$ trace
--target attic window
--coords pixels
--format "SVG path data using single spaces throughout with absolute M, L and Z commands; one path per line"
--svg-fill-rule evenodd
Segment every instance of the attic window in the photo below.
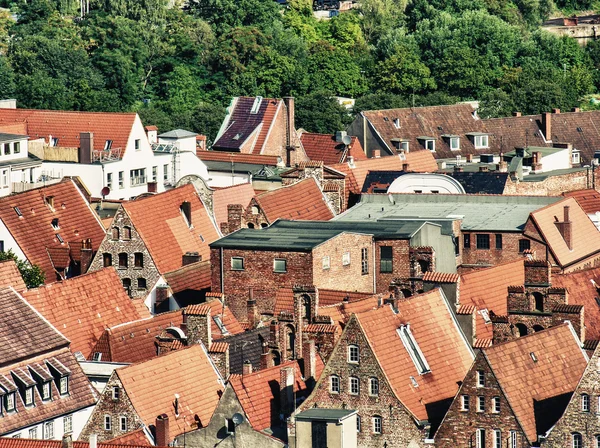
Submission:
M 54 147 L 58 146 L 59 140 L 59 138 L 51 138 L 50 141 L 50 146 Z
M 213 319 L 219 329 L 223 336 L 229 334 L 228 330 L 227 329 L 223 323 L 220 316 L 214 316 Z
M 242 134 L 238 133 L 231 139 L 235 140 L 239 140 L 242 136 Z
M 389 117 L 383 117 L 384 122 L 389 122 Z
M 534 352 L 530 352 L 530 356 L 533 361 L 536 362 L 538 361 L 537 357 Z
M 252 114 L 257 114 L 259 111 L 263 98 L 264 97 L 258 96 L 257 96 L 254 101 L 252 108 L 250 112 Z
M 575 150 L 572 150 L 571 159 L 572 164 L 579 164 L 580 162 L 580 152 L 581 151 L 573 149 Z
M 59 219 L 58 218 L 54 218 L 53 220 L 52 218 L 51 224 L 54 230 L 56 230 L 60 229 L 59 223 Z
M 56 234 L 56 237 L 58 241 L 62 244 L 64 243 L 64 241 L 62 237 L 61 238 L 60 234 Z
M 484 320 L 486 324 L 490 323 L 491 321 L 488 309 L 483 309 L 479 311 Z
M 105 141 L 104 150 L 106 151 L 110 150 L 112 146 L 113 141 L 111 140 L 107 140 Z
M 20 211 L 19 207 L 14 207 L 14 211 L 15 211 L 18 217 L 22 217 L 23 216 L 21 211 Z
M 577 127 L 577 131 L 581 133 L 582 132 L 583 132 L 582 128 L 581 127 Z
M 400 129 L 401 125 L 400 124 L 400 120 L 399 118 L 395 118 L 393 122 L 396 129 Z
M 100 352 L 94 352 L 92 360 L 97 362 L 101 361 L 102 357 L 102 353 Z
M 396 330 L 412 360 L 420 374 L 429 373 L 431 370 L 417 342 L 414 338 L 410 329 L 410 325 L 406 324 L 408 325 L 403 325 Z
M 185 220 L 188 227 L 192 228 L 191 204 L 191 203 L 187 201 L 185 201 L 181 204 L 180 209 L 181 213 Z
M 410 376 L 410 379 L 413 387 L 419 387 L 418 383 L 414 377 L 412 376 Z

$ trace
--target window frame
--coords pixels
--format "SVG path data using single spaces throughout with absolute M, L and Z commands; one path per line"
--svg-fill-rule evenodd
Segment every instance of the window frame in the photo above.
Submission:
M 368 248 L 361 248 L 361 275 L 368 275 L 369 273 L 368 252 Z
M 134 268 L 140 269 L 144 268 L 144 254 L 141 252 L 135 252 L 134 255 Z
M 572 432 L 571 435 L 571 444 L 572 448 L 583 448 L 583 437 L 581 433 L 577 432 Z
M 348 387 L 348 393 L 351 395 L 359 395 L 360 393 L 360 380 L 358 377 L 354 376 L 350 376 L 349 378 Z
M 466 394 L 462 394 L 464 395 L 461 395 L 461 404 L 460 411 L 465 412 L 469 412 L 470 410 L 470 396 Z
M 530 250 L 531 248 L 531 242 L 529 239 L 523 238 L 521 239 L 519 239 L 518 245 L 520 246 L 518 247 L 519 253 L 523 253 L 527 250 Z M 526 246 L 528 247 L 523 247 Z
M 330 264 L 330 256 L 323 256 L 322 259 L 322 269 L 325 270 L 329 270 L 331 265 Z
M 449 137 L 449 146 L 452 152 L 453 151 L 460 151 L 460 137 Z
M 276 273 L 287 273 L 287 259 L 283 258 L 275 258 L 273 261 L 273 272 Z M 283 269 L 281 269 L 281 265 L 283 262 Z M 279 268 L 278 266 L 279 263 Z
M 129 254 L 125 252 L 120 252 L 118 255 L 118 269 L 128 269 L 129 265 Z
M 63 417 L 63 430 L 65 434 L 68 434 L 73 432 L 73 420 L 72 415 L 67 415 Z
M 488 148 L 489 146 L 489 135 L 485 134 L 481 135 L 475 135 L 474 138 L 474 145 L 475 149 L 479 149 Z
M 476 246 L 477 250 L 490 250 L 490 235 L 488 234 L 483 234 L 477 233 L 476 236 Z
M 369 395 L 373 397 L 375 397 L 379 396 L 379 382 L 378 378 L 374 377 L 370 377 L 372 378 L 369 378 Z
M 495 234 L 495 249 L 498 250 L 502 250 L 503 248 L 503 235 L 501 234 Z
M 112 419 L 110 415 L 109 414 L 105 414 L 104 416 L 103 423 L 103 427 L 105 431 L 112 431 Z
M 424 144 L 423 142 L 424 149 L 428 150 L 433 153 L 437 152 L 436 151 L 436 141 L 432 139 L 424 139 Z
M 245 269 L 245 262 L 244 257 L 238 257 L 232 256 L 230 260 L 231 270 L 234 271 L 244 271 Z M 236 267 L 236 262 L 242 263 L 241 264 L 241 268 L 240 266 Z
M 128 421 L 127 416 L 123 415 L 120 415 L 119 418 L 119 427 L 120 431 L 125 432 L 127 432 L 128 428 Z
M 476 448 L 485 448 L 486 436 L 486 432 L 485 428 L 477 428 L 476 431 Z
M 372 430 L 373 434 L 382 434 L 383 432 L 383 419 L 382 417 L 378 415 L 374 415 L 372 418 Z
M 354 344 L 350 344 L 349 346 L 348 344 L 347 355 L 347 362 L 351 364 L 359 364 L 360 362 L 360 349 L 358 345 Z
M 351 263 L 351 256 L 349 251 L 347 251 L 342 254 L 342 266 L 349 266 Z
M 469 233 L 464 233 L 463 236 L 463 248 L 466 249 L 470 249 L 471 247 L 471 234 Z
M 591 409 L 590 402 L 590 398 L 589 394 L 584 393 L 582 394 L 581 395 L 581 412 L 586 412 L 586 413 L 590 412 L 590 407 Z
M 4 407 L 7 412 L 14 412 L 16 409 L 16 392 L 10 392 L 12 393 L 8 393 L 5 397 L 5 405 Z
M 24 402 L 25 406 L 32 406 L 35 404 L 34 401 L 34 394 L 33 387 L 27 387 L 25 390 L 24 398 Z
M 393 273 L 393 246 L 380 246 L 380 273 Z M 389 251 L 389 258 L 387 253 L 384 257 L 384 255 L 384 248 L 386 253 Z
M 494 429 L 493 432 L 494 436 L 493 443 L 493 447 L 496 448 L 502 448 L 502 433 L 500 429 Z
M 477 378 L 477 386 L 478 388 L 482 388 L 485 387 L 485 371 L 481 370 L 477 370 L 476 372 Z
M 333 394 L 339 394 L 341 390 L 341 385 L 340 376 L 334 374 L 329 376 L 329 392 Z
M 113 386 L 111 390 L 111 396 L 113 401 L 118 401 L 120 398 L 120 387 L 118 386 Z
M 60 395 L 68 395 L 69 393 L 69 377 L 67 376 L 61 376 L 59 382 L 59 391 Z
M 510 430 L 509 437 L 509 448 L 517 448 L 517 431 L 515 430 Z
M 477 412 L 482 413 L 484 413 L 486 408 L 485 403 L 485 396 L 477 396 Z
M 496 414 L 501 412 L 501 403 L 500 398 L 499 396 L 495 396 L 493 397 L 492 398 L 492 413 L 494 413 Z
M 49 400 L 52 398 L 51 387 L 51 382 L 49 381 L 45 381 L 47 382 L 42 383 L 41 393 L 42 397 L 42 400 L 45 401 Z
M 44 434 L 44 439 L 46 440 L 50 440 L 54 438 L 54 422 L 53 420 L 45 423 L 43 428 Z

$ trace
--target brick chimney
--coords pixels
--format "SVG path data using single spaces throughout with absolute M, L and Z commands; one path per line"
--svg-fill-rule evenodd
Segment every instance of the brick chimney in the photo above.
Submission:
M 156 417 L 155 426 L 155 442 L 157 447 L 167 447 L 170 441 L 169 432 L 169 419 L 168 415 L 164 413 Z
M 92 157 L 93 153 L 94 143 L 93 133 L 89 132 L 80 132 L 80 144 L 78 152 L 78 160 L 80 164 L 92 164 Z
M 153 181 L 155 182 L 148 182 L 147 185 L 147 192 L 150 193 L 157 193 L 157 182 Z
M 260 359 L 260 370 L 263 370 L 274 366 L 274 361 L 272 353 L 270 352 L 268 344 L 265 342 L 262 346 L 262 353 Z
M 73 448 L 73 444 L 72 435 L 70 434 L 64 434 L 62 438 L 62 441 L 61 448 Z
M 315 341 L 311 339 L 303 343 L 303 360 L 304 376 L 305 380 L 311 379 L 315 382 L 317 380 L 316 375 L 316 350 Z
M 285 367 L 280 370 L 280 410 L 282 414 L 287 415 L 291 414 L 294 409 L 294 392 L 293 387 L 295 380 L 295 372 L 293 367 Z
M 256 327 L 259 321 L 259 316 L 257 307 L 256 302 L 253 295 L 253 288 L 249 288 L 249 298 L 247 301 L 247 317 L 248 323 L 252 329 Z
M 286 166 L 292 166 L 292 156 L 291 152 L 295 151 L 296 147 L 295 136 L 295 106 L 294 97 L 287 96 L 283 98 L 287 113 L 286 118 L 286 146 L 287 150 L 286 155 L 287 155 Z
M 546 140 L 547 141 L 551 141 L 551 119 L 552 121 L 551 115 L 553 114 L 546 112 L 545 111 L 542 115 L 542 132 Z
M 373 150 L 373 158 L 379 158 L 381 157 L 381 153 L 379 149 L 375 149 L 377 150 Z
M 270 345 L 275 347 L 279 346 L 279 326 L 277 320 L 272 320 L 269 327 L 270 331 Z
M 562 222 L 558 221 L 558 217 L 555 217 L 555 224 L 559 232 L 563 238 L 569 250 L 573 250 L 572 237 L 572 223 L 569 216 L 570 208 L 569 206 L 564 206 L 564 214 Z
M 88 270 L 91 264 L 93 256 L 92 244 L 91 239 L 87 239 L 82 241 L 81 245 L 80 266 L 80 273 L 85 274 Z
M 240 204 L 229 204 L 227 207 L 227 212 L 228 216 L 227 221 L 227 228 L 229 234 L 237 230 L 241 229 L 242 217 L 244 210 L 243 206 Z
M 579 107 L 574 107 L 572 108 L 572 112 L 573 112 L 577 113 L 581 111 Z
M 197 252 L 186 252 L 182 257 L 182 266 L 184 266 L 201 261 L 202 260 L 202 256 Z
M 211 320 L 211 315 L 210 308 L 206 307 L 201 307 L 202 313 L 204 314 L 197 314 L 197 306 L 191 306 L 184 309 L 183 320 L 187 331 L 186 335 L 188 340 L 188 344 L 193 344 L 200 340 L 201 340 L 207 349 L 209 349 L 212 343 Z
M 244 360 L 242 374 L 244 375 L 248 375 L 252 374 L 253 370 L 253 368 L 252 363 L 248 360 L 246 360 L 245 362 Z
M 524 261 L 524 283 L 526 286 L 547 285 L 551 284 L 551 266 L 549 262 L 542 260 L 528 259 Z
M 207 150 L 206 145 L 207 139 L 206 135 L 201 135 L 196 136 L 196 153 L 199 157 L 202 153 L 202 152 Z

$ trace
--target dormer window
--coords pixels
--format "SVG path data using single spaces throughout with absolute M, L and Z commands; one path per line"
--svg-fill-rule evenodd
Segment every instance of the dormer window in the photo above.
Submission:
M 65 395 L 69 393 L 69 388 L 68 377 L 66 376 L 64 376 L 60 378 L 59 385 L 59 390 L 61 395 Z
M 401 152 L 408 152 L 409 150 L 409 141 L 408 139 L 396 138 L 392 138 L 391 141 L 396 151 Z
M 489 138 L 488 134 L 480 133 L 471 133 L 466 135 L 470 136 L 473 140 L 473 142 L 475 149 L 479 149 L 488 148 L 489 146 Z
M 425 149 L 432 151 L 430 152 L 435 152 L 436 150 L 435 145 L 436 141 L 435 137 L 420 136 L 422 137 L 417 137 L 417 138 L 421 143 Z
M 51 225 L 54 230 L 58 230 L 60 229 L 59 220 L 58 218 L 55 218 L 51 221 Z
M 50 146 L 54 147 L 58 146 L 59 140 L 59 138 L 55 138 L 50 138 Z
M 107 140 L 105 141 L 104 150 L 106 151 L 110 150 L 112 146 L 113 141 L 111 140 Z
M 51 399 L 51 383 L 49 382 L 44 382 L 42 386 L 42 398 L 43 400 L 47 400 Z
M 396 129 L 400 129 L 401 125 L 400 124 L 400 119 L 398 118 L 396 118 L 393 120 L 394 126 Z
M 33 387 L 28 387 L 25 391 L 25 396 L 24 401 L 26 406 L 30 406 L 34 404 L 33 389 Z
M 180 209 L 181 213 L 185 220 L 188 227 L 192 229 L 191 203 L 187 201 L 185 201 L 181 204 Z
M 5 397 L 5 408 L 7 412 L 10 412 L 15 410 L 15 392 L 14 392 L 7 394 Z
M 578 164 L 581 162 L 580 155 L 580 151 L 575 149 L 573 149 L 571 155 L 571 160 L 572 164 Z
M 449 145 L 451 150 L 454 151 L 460 150 L 460 138 L 458 137 L 451 137 L 449 140 Z
M 409 324 L 403 325 L 396 330 L 401 339 L 415 366 L 421 375 L 422 374 L 428 373 L 431 371 L 426 359 L 412 333 Z
M 255 99 L 250 112 L 252 114 L 256 114 L 259 112 L 263 97 L 259 96 L 258 95 Z

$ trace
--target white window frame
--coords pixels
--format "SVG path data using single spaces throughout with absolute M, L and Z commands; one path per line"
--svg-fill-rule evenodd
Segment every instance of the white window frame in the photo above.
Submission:
M 500 401 L 500 397 L 498 396 L 494 396 L 496 397 L 492 397 L 492 412 L 495 413 L 500 413 L 501 407 Z
M 63 418 L 63 429 L 65 434 L 68 434 L 73 432 L 73 422 L 72 415 L 68 415 Z
M 287 259 L 281 258 L 275 258 L 273 261 L 273 272 L 276 273 L 287 273 Z M 281 266 L 277 267 L 278 262 L 280 266 L 283 262 L 283 269 L 281 269 Z
M 331 375 L 329 381 L 330 385 L 329 390 L 330 388 L 330 393 L 335 394 L 339 394 L 340 392 L 340 377 L 336 375 Z
M 369 380 L 369 395 L 372 396 L 379 396 L 379 382 L 378 378 L 372 376 Z
M 359 395 L 360 393 L 360 380 L 359 378 L 355 376 L 351 376 L 350 378 L 349 376 L 349 394 L 352 395 Z
M 29 387 L 25 389 L 25 405 L 28 406 L 32 405 L 34 404 L 33 399 L 34 401 L 33 394 L 33 387 Z
M 353 364 L 358 364 L 360 361 L 360 351 L 359 346 L 355 344 L 348 345 L 347 362 Z
M 581 163 L 580 151 L 578 150 L 573 150 L 571 154 L 571 163 L 573 164 L 577 164 Z
M 584 393 L 585 394 L 581 394 L 581 411 L 584 412 L 590 412 L 590 397 L 589 395 Z
M 44 424 L 44 439 L 46 440 L 50 440 L 54 438 L 54 421 L 49 421 Z
M 477 428 L 476 433 L 476 448 L 485 448 L 485 440 L 486 432 L 484 428 Z
M 120 431 L 125 432 L 127 432 L 128 428 L 128 425 L 127 416 L 123 415 L 122 414 L 119 418 L 119 427 Z
M 49 400 L 51 397 L 51 383 L 49 382 L 44 382 L 42 385 L 42 399 L 45 400 Z
M 322 268 L 323 270 L 327 270 L 330 269 L 330 257 L 328 256 L 324 256 L 322 259 Z
M 372 429 L 374 434 L 382 434 L 382 426 L 383 418 L 380 416 L 373 416 L 372 419 Z
M 493 432 L 494 436 L 493 445 L 494 448 L 502 448 L 502 435 L 501 430 L 497 429 L 496 428 Z
M 68 376 L 62 376 L 59 381 L 60 393 L 61 395 L 65 395 L 69 393 Z
M 571 440 L 572 448 L 583 448 L 583 438 L 582 434 L 577 432 L 573 432 L 571 435 Z M 580 438 L 578 439 L 580 440 L 576 441 L 576 437 Z
M 29 428 L 28 434 L 28 438 L 33 439 L 37 439 L 38 437 L 38 428 L 39 427 L 35 426 L 31 428 Z
M 490 147 L 489 146 L 489 137 L 486 133 L 482 135 L 475 135 L 474 138 L 474 147 L 477 149 L 481 149 Z
M 13 392 L 6 395 L 6 405 L 5 407 L 7 412 L 11 412 L 15 410 L 15 393 Z
M 350 252 L 344 252 L 342 256 L 342 265 L 345 266 L 350 265 L 351 261 L 350 254 Z
M 477 412 L 479 412 L 481 413 L 485 412 L 485 396 L 477 396 Z
M 411 331 L 410 324 L 402 325 L 396 330 L 405 348 L 412 360 L 420 375 L 422 375 L 431 372 L 430 367 L 425 357 Z
M 461 395 L 461 411 L 466 412 L 470 411 L 470 396 L 468 395 Z
M 105 413 L 103 423 L 103 427 L 105 431 L 111 431 L 112 429 L 112 419 L 110 415 L 106 414 Z
M 477 387 L 480 388 L 485 387 L 485 372 L 482 370 L 477 370 Z
M 435 140 L 427 139 L 428 140 L 424 140 L 424 148 L 431 151 L 432 152 L 436 152 L 436 142 Z
M 459 151 L 460 149 L 460 138 L 458 137 L 450 137 L 449 140 L 449 144 L 451 151 Z
M 517 434 L 516 430 L 510 430 L 509 448 L 517 448 Z
M 112 400 L 119 400 L 120 396 L 120 390 L 119 386 L 113 386 L 111 390 L 112 396 Z
M 409 148 L 410 146 L 408 141 L 401 141 L 400 144 L 400 149 L 405 152 L 409 152 Z

